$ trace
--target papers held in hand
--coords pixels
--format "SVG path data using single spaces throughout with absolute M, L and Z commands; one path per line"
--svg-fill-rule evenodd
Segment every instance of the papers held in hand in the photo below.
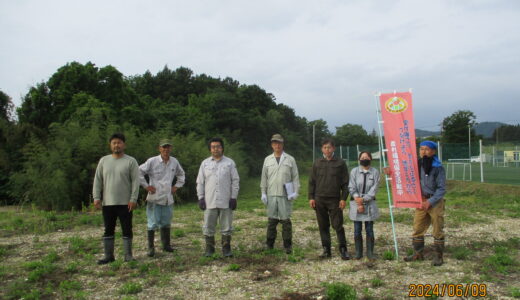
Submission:
M 286 192 L 288 196 L 293 194 L 294 192 L 294 186 L 293 182 L 289 182 L 284 184 Z

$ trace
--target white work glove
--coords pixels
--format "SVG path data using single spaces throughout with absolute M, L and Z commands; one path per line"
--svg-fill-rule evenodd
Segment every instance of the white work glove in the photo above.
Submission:
M 264 205 L 267 205 L 268 200 L 267 202 L 267 196 L 266 194 L 262 194 L 261 198 L 261 202 L 262 201 Z
M 290 195 L 288 195 L 288 200 L 291 200 L 289 201 L 296 199 L 298 196 L 296 192 L 294 193 L 293 193 Z

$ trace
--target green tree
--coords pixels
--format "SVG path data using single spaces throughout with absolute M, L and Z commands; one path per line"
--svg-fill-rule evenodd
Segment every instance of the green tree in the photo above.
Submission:
M 109 65 L 102 68 L 96 67 L 93 63 L 89 62 L 84 65 L 73 61 L 58 69 L 47 82 L 40 83 L 30 89 L 17 112 L 21 123 L 32 124 L 39 128 L 47 129 L 51 123 L 56 122 L 62 123 L 68 120 L 77 109 L 85 104 L 86 97 L 75 98 L 75 95 L 83 94 L 92 96 L 109 105 L 111 109 L 110 119 L 116 122 L 129 122 L 135 124 L 141 124 L 148 119 L 144 103 L 129 85 L 122 74 L 114 67 Z
M 493 141 L 506 142 L 520 142 L 520 124 L 516 124 L 518 125 L 503 125 L 495 129 L 493 133 L 492 138 Z
M 319 120 L 310 121 L 308 127 L 309 127 L 311 140 L 312 142 L 313 127 L 315 131 L 315 139 L 316 145 L 314 146 L 319 146 L 321 142 L 323 139 L 332 137 L 332 135 L 328 127 L 328 125 L 326 121 L 322 119 L 317 119 Z
M 0 119 L 2 119 L 8 121 L 12 120 L 13 114 L 14 105 L 13 104 L 10 97 L 2 91 L 0 89 Z
M 336 128 L 336 135 L 335 133 L 336 144 L 341 145 L 349 146 L 360 145 L 370 145 L 377 144 L 377 137 L 368 134 L 366 130 L 360 125 L 348 123 Z
M 475 131 L 473 127 L 476 123 L 476 117 L 474 113 L 468 110 L 460 110 L 455 112 L 451 115 L 445 118 L 442 123 L 442 141 L 445 143 L 468 143 L 468 135 L 470 131 L 472 141 L 476 139 Z

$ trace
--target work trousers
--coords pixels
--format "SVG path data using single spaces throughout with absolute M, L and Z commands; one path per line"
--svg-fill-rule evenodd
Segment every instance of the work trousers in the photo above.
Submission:
M 104 237 L 113 237 L 115 233 L 116 222 L 118 218 L 122 229 L 123 237 L 132 239 L 133 236 L 132 227 L 132 219 L 133 213 L 129 212 L 128 205 L 114 205 L 112 206 L 103 206 L 102 211 L 104 223 Z
M 424 236 L 431 224 L 433 228 L 433 232 L 432 234 L 435 240 L 444 240 L 444 222 L 445 200 L 441 199 L 434 207 L 430 207 L 427 211 L 416 209 L 413 222 L 413 231 L 414 229 L 413 238 L 416 239 L 424 239 Z
M 331 247 L 330 226 L 332 225 L 336 233 L 338 239 L 338 243 L 340 247 L 346 247 L 346 241 L 345 232 L 343 226 L 343 211 L 339 207 L 339 198 L 321 197 L 316 197 L 316 206 L 315 210 L 317 218 L 321 240 L 324 247 Z
M 161 205 L 149 202 L 148 201 L 146 210 L 147 218 L 147 230 L 154 230 L 162 228 L 171 228 L 171 221 L 173 213 L 173 204 L 169 205 Z
M 204 217 L 203 234 L 210 237 L 215 235 L 217 222 L 220 224 L 221 235 L 231 235 L 233 230 L 232 226 L 233 212 L 231 208 L 215 208 L 213 209 L 206 209 L 204 212 Z

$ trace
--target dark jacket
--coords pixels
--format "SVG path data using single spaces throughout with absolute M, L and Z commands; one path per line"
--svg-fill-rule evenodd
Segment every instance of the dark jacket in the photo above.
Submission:
M 344 161 L 335 157 L 334 157 L 329 161 L 325 158 L 318 159 L 313 165 L 309 179 L 308 192 L 308 196 L 309 200 L 318 197 L 331 197 L 338 198 L 338 200 L 346 200 L 349 193 L 348 191 L 349 175 L 347 167 Z
M 422 195 L 425 196 L 430 203 L 433 208 L 444 196 L 446 192 L 446 176 L 444 168 L 442 166 L 438 167 L 432 167 L 429 175 L 425 174 L 424 169 L 419 164 L 420 180 Z

